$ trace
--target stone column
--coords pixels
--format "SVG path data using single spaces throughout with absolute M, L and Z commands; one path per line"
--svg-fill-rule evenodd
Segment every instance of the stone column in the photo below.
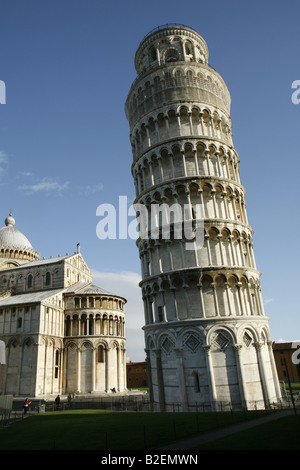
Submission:
M 174 309 L 174 319 L 178 320 L 179 319 L 178 314 L 177 304 L 176 297 L 176 287 L 171 285 L 170 287 L 170 291 L 172 292 L 173 301 Z
M 257 359 L 259 371 L 261 379 L 261 383 L 264 401 L 265 406 L 267 409 L 268 405 L 268 393 L 266 379 L 265 363 L 262 357 L 262 344 L 256 341 L 255 345 L 257 354 Z
M 268 349 L 270 360 L 272 372 L 274 383 L 275 390 L 277 399 L 278 400 L 280 401 L 282 397 L 281 395 L 281 391 L 278 376 L 275 361 L 272 346 L 272 341 L 268 341 Z
M 163 174 L 162 161 L 162 157 L 159 155 L 157 158 L 158 162 L 159 172 L 160 177 L 160 181 L 163 182 L 164 178 Z
M 220 159 L 219 157 L 220 153 L 219 151 L 215 151 L 216 158 L 217 162 L 218 174 L 219 177 L 222 177 L 222 175 L 220 163 Z
M 77 393 L 80 393 L 81 391 L 81 351 L 78 345 L 77 352 Z
M 110 363 L 109 359 L 110 353 L 110 349 L 109 346 L 106 350 L 105 348 L 105 388 L 106 392 L 109 392 L 110 390 L 110 370 L 109 372 Z
M 173 350 L 176 352 L 177 364 L 178 381 L 181 397 L 182 411 L 187 412 L 188 410 L 188 401 L 186 383 L 185 377 L 183 360 L 182 353 L 182 348 L 178 348 Z
M 233 346 L 234 348 L 236 360 L 236 367 L 237 371 L 240 394 L 242 405 L 244 409 L 247 409 L 247 404 L 248 406 L 247 399 L 246 384 L 244 376 L 243 366 L 241 357 L 242 345 L 238 344 L 237 344 Z
M 197 156 L 197 151 L 195 150 L 193 150 L 195 165 L 196 175 L 199 175 L 199 168 Z
M 213 293 L 215 308 L 216 315 L 218 318 L 219 314 L 219 309 L 218 300 L 216 292 L 216 284 L 217 283 L 213 282 L 211 284 L 213 291 Z
M 66 384 L 67 366 L 67 350 L 63 346 L 61 353 L 62 360 L 61 361 L 62 371 L 61 369 L 62 383 L 62 393 L 65 393 L 66 391 Z
M 207 375 L 208 379 L 209 391 L 211 406 L 211 410 L 214 411 L 218 411 L 217 395 L 214 377 L 213 364 L 212 365 L 211 351 L 211 347 L 208 345 L 204 346 L 203 347 L 203 348 L 205 352 Z
M 208 265 L 210 266 L 212 265 L 212 261 L 210 247 L 210 238 L 208 234 L 207 234 L 205 235 L 204 236 L 204 237 L 206 241 L 207 246 L 208 260 Z
M 154 352 L 155 352 L 156 356 L 156 362 L 157 376 L 158 384 L 159 402 L 160 412 L 162 412 L 166 411 L 165 394 L 164 385 L 164 381 L 162 365 L 161 360 L 161 350 L 156 349 Z
M 225 265 L 223 249 L 223 236 L 220 234 L 218 235 L 217 236 L 220 251 L 221 259 L 221 265 L 223 266 Z
M 242 299 L 241 294 L 241 287 L 242 285 L 239 281 L 236 285 L 237 291 L 238 301 L 240 313 L 240 315 L 244 315 Z
M 207 175 L 210 175 L 210 169 L 209 156 L 209 152 L 210 154 L 209 150 L 205 150 L 204 152 L 205 154 L 207 166 Z
M 250 289 L 250 283 L 247 283 L 247 289 L 249 300 L 251 315 L 255 315 L 255 309 L 254 311 L 253 301 Z
M 152 372 L 150 355 L 150 351 L 149 349 L 145 349 L 146 357 L 147 368 L 148 378 L 148 383 L 150 402 L 153 407 L 153 401 L 154 403 L 153 396 L 153 391 Z
M 92 349 L 92 393 L 95 392 L 96 386 L 96 354 L 97 350 L 94 345 Z
M 125 390 L 127 389 L 126 376 L 127 378 L 126 363 L 126 349 L 124 349 L 123 351 L 122 349 L 123 359 L 123 389 Z
M 230 299 L 230 291 L 229 293 L 230 286 L 228 282 L 225 282 L 226 292 L 228 307 L 229 311 L 229 315 L 232 315 L 232 311 Z
M 205 312 L 203 297 L 202 284 L 200 281 L 197 285 L 199 289 L 200 302 L 202 317 L 204 318 L 206 317 Z

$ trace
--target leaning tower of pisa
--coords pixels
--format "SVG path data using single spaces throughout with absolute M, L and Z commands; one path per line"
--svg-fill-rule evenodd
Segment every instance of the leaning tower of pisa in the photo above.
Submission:
M 208 63 L 208 48 L 202 37 L 191 28 L 181 25 L 166 25 L 150 32 L 140 43 L 135 56 L 136 79 L 132 85 L 126 101 L 126 113 L 129 124 L 133 157 L 132 174 L 136 190 L 136 205 L 147 209 L 149 223 L 137 242 L 142 269 L 141 291 L 144 304 L 145 325 L 144 329 L 151 397 L 155 410 L 166 411 L 177 409 L 186 411 L 264 408 L 280 399 L 280 391 L 273 356 L 268 321 L 264 313 L 260 285 L 260 274 L 255 263 L 252 238 L 253 231 L 248 223 L 245 202 L 245 191 L 241 183 L 239 172 L 239 158 L 232 141 L 230 110 L 230 94 L 223 79 Z M 184 213 L 190 208 L 191 231 L 176 231 L 178 224 L 173 212 L 167 210 L 170 236 L 163 236 L 163 211 L 179 206 Z M 150 231 L 154 219 L 152 207 L 158 208 L 158 231 Z M 196 240 L 197 230 L 203 230 L 203 236 Z

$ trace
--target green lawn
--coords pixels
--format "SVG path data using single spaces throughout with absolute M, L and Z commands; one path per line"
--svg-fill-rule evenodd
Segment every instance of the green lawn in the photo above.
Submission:
M 230 425 L 244 420 L 261 416 L 265 412 L 231 413 L 158 413 L 122 412 L 95 410 L 68 410 L 34 415 L 13 424 L 7 428 L 0 429 L 0 450 L 73 450 L 143 450 L 221 426 Z
M 300 450 L 300 415 L 297 422 L 294 416 L 289 416 L 274 422 L 270 422 L 230 436 L 215 441 L 197 448 L 197 450 Z

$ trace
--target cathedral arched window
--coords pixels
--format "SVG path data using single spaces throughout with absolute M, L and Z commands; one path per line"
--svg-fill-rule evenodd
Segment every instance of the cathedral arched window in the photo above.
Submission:
M 104 358 L 105 354 L 104 353 L 104 349 L 103 345 L 101 345 L 98 347 L 97 362 L 104 363 Z
M 60 355 L 59 350 L 56 350 L 55 353 L 55 369 L 54 374 L 55 372 L 55 378 L 58 378 L 59 376 L 59 369 Z
M 32 286 L 33 278 L 31 274 L 30 274 L 27 279 L 27 286 L 28 288 L 32 288 Z
M 50 272 L 47 272 L 45 278 L 45 284 L 46 286 L 50 286 L 51 282 L 51 276 Z

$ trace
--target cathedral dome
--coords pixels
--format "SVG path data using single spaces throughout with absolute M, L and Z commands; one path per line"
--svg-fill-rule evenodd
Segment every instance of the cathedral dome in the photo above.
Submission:
M 15 223 L 15 220 L 10 213 L 9 215 L 5 220 L 5 226 L 0 229 L 0 257 L 23 259 L 31 260 L 35 259 L 39 259 L 39 253 L 35 250 L 33 248 L 27 237 L 14 227 Z
M 11 214 L 5 219 L 5 224 L 6 226 L 0 229 L 0 247 L 5 247 L 12 249 L 31 249 L 32 246 L 27 237 L 14 227 L 15 221 Z

